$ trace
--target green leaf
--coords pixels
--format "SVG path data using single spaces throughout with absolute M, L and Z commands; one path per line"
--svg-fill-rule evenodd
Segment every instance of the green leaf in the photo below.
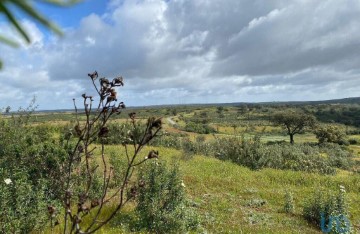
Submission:
M 18 31 L 28 43 L 30 43 L 30 39 L 26 32 L 25 31 L 18 22 L 13 15 L 7 8 L 3 2 L 0 2 L 0 11 L 4 13 L 10 22 L 15 26 Z
M 27 1 L 19 0 L 13 0 L 12 2 L 22 10 L 30 16 L 35 20 L 36 20 L 42 24 L 56 33 L 56 34 L 61 35 L 63 34 L 61 30 L 54 24 L 48 20 L 44 17 L 31 6 Z
M 0 35 L 0 42 L 1 42 L 13 47 L 18 47 L 19 45 L 19 44 L 10 39 Z
M 77 3 L 82 2 L 82 0 L 67 0 L 69 1 L 61 0 L 37 0 L 40 2 L 53 5 L 57 6 L 61 6 L 65 7 L 73 5 Z

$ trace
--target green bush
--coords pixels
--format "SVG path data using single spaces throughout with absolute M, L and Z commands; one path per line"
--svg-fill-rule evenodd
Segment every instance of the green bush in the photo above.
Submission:
M 348 140 L 349 144 L 352 145 L 357 145 L 359 143 L 358 139 L 352 138 Z
M 197 123 L 190 121 L 191 122 L 187 122 L 185 127 L 184 130 L 188 132 L 193 132 L 201 134 L 205 134 L 214 133 L 217 131 L 215 129 L 207 124 L 201 123 Z
M 165 132 L 160 136 L 154 139 L 150 144 L 150 145 L 155 146 L 161 146 L 165 147 L 178 149 L 182 149 L 182 147 L 181 143 L 183 140 L 183 139 L 187 137 L 187 134 L 179 133 L 173 133 Z
M 284 197 L 284 211 L 287 213 L 291 213 L 292 215 L 295 211 L 295 207 L 292 193 L 287 190 Z
M 13 116 L 9 119 L 0 119 L 0 169 L 0 195 L 1 199 L 0 204 L 0 233 L 28 233 L 40 227 L 48 218 L 47 205 L 51 205 L 58 204 L 61 198 L 62 189 L 63 165 L 67 157 L 66 151 L 62 148 L 57 140 L 53 138 L 53 131 L 50 126 L 42 125 L 34 126 L 28 125 L 32 115 L 21 112 L 19 115 Z M 4 180 L 12 182 L 7 184 Z
M 54 202 L 58 206 L 59 202 L 50 199 L 46 193 L 46 185 L 47 181 L 43 180 L 39 181 L 39 185 L 34 186 L 27 177 L 26 173 L 20 171 L 15 173 L 13 171 L 11 175 L 2 170 L 0 173 L 1 180 L 0 191 L 0 233 L 29 233 L 35 230 L 41 230 L 42 227 L 48 220 L 47 206 L 50 204 L 55 205 Z
M 336 193 L 326 192 L 319 190 L 314 193 L 304 204 L 303 213 L 303 217 L 309 222 L 315 225 L 321 229 L 328 230 L 332 233 L 351 233 L 351 228 L 350 223 L 346 223 L 344 219 L 340 220 L 340 228 L 344 230 L 348 230 L 347 232 L 343 232 L 336 228 L 336 220 L 329 221 L 335 217 L 344 217 L 349 218 L 348 206 L 346 199 L 346 192 L 344 187 L 340 185 L 340 190 Z
M 259 135 L 251 139 L 245 139 L 244 137 L 228 138 L 218 138 L 213 145 L 213 155 L 222 160 L 229 160 L 237 164 L 248 167 L 254 170 L 264 168 L 286 169 L 298 171 L 314 172 L 324 174 L 336 174 L 336 168 L 350 170 L 354 164 L 353 156 L 350 152 L 338 145 L 329 143 L 320 145 L 302 144 L 298 144 L 294 145 L 290 144 L 271 144 L 269 145 L 261 143 Z
M 137 202 L 136 211 L 139 217 L 139 222 L 140 228 L 157 233 L 182 233 L 192 229 L 196 229 L 199 224 L 197 216 L 195 214 L 193 209 L 189 206 L 185 196 L 184 184 L 180 178 L 178 169 L 175 165 L 169 170 L 164 163 L 152 162 L 146 166 L 145 170 L 141 170 L 139 177 L 139 193 L 137 197 Z
M 320 144 L 328 142 L 329 143 L 336 143 L 342 145 L 349 145 L 349 143 L 346 139 L 345 137 L 346 135 L 344 131 L 333 125 L 327 125 L 329 126 L 321 127 L 317 128 L 314 132 Z

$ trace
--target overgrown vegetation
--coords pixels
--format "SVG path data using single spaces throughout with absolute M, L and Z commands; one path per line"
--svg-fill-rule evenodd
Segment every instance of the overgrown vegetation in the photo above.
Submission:
M 71 156 L 76 148 L 71 177 L 71 217 L 81 217 L 78 230 L 83 230 L 92 223 L 92 219 L 97 213 L 100 204 L 104 204 L 97 220 L 105 222 L 117 208 L 117 202 L 102 200 L 105 188 L 109 189 L 105 197 L 110 197 L 122 187 L 128 166 L 127 155 L 133 156 L 135 143 L 141 143 L 150 123 L 161 122 L 164 131 L 141 148 L 148 152 L 140 153 L 134 162 L 138 172 L 134 171 L 124 190 L 125 205 L 111 219 L 108 223 L 97 230 L 104 233 L 135 232 L 151 232 L 164 233 L 190 230 L 201 225 L 208 232 L 255 232 L 269 233 L 275 230 L 284 230 L 284 234 L 295 229 L 312 233 L 321 229 L 321 214 L 314 213 L 311 219 L 307 215 L 310 211 L 338 205 L 314 205 L 312 191 L 321 190 L 324 204 L 337 204 L 334 200 L 339 200 L 338 185 L 343 184 L 349 191 L 346 217 L 354 223 L 352 230 L 357 228 L 356 219 L 360 217 L 357 196 L 359 180 L 358 143 L 360 139 L 357 128 L 336 124 L 318 123 L 316 127 L 309 126 L 298 133 L 295 144 L 289 144 L 289 137 L 282 127 L 275 126 L 268 119 L 280 108 L 276 106 L 225 106 L 221 108 L 210 106 L 184 106 L 177 108 L 137 108 L 136 118 L 133 110 L 121 109 L 122 114 L 117 116 L 111 107 L 105 113 L 113 113 L 112 119 L 103 126 L 94 124 L 88 151 L 93 154 L 89 159 L 89 168 L 94 169 L 91 187 L 85 197 L 81 197 L 89 181 L 84 144 L 76 149 L 77 139 L 86 132 L 85 127 L 96 114 L 103 111 L 96 112 L 96 104 L 94 110 L 78 110 L 77 115 L 73 113 L 30 115 L 26 112 L 6 113 L 1 121 L 1 172 L 2 186 L 0 186 L 2 214 L 0 220 L 1 232 L 64 231 L 64 194 L 68 167 Z M 316 106 L 281 106 L 284 112 L 314 114 Z M 67 230 L 76 232 L 78 219 L 69 219 Z M 140 169 L 140 162 L 162 155 L 156 163 L 151 161 Z M 173 159 L 179 160 L 178 167 L 165 167 L 165 160 L 172 163 Z M 325 229 L 331 218 L 324 213 Z M 85 104 L 91 104 L 90 96 L 84 95 Z M 102 163 L 102 147 L 109 150 L 103 151 L 106 164 Z M 114 96 L 109 90 L 104 99 Z M 150 116 L 167 116 L 161 120 Z M 104 164 L 108 170 L 104 178 Z M 212 131 L 203 131 L 207 127 L 211 127 Z M 174 209 L 167 209 L 171 202 Z M 169 117 L 176 123 L 168 122 Z M 305 222 L 314 223 L 309 227 Z M 334 211 L 335 217 L 340 215 Z M 187 184 L 185 189 L 181 184 Z
M 20 110 L 17 116 L 13 116 L 8 120 L 0 119 L 0 176 L 1 180 L 0 193 L 0 232 L 5 233 L 29 233 L 31 230 L 38 229 L 48 221 L 48 217 L 45 211 L 48 204 L 52 202 L 55 206 L 59 206 L 63 185 L 64 171 L 62 166 L 66 160 L 66 151 L 60 146 L 59 141 L 53 138 L 54 131 L 43 124 L 35 127 L 29 126 L 29 121 L 30 115 L 33 110 L 33 106 L 30 106 L 28 110 Z
M 314 224 L 318 227 L 320 227 L 321 231 L 328 233 L 351 233 L 351 224 L 348 218 L 349 214 L 345 187 L 341 185 L 339 191 L 335 194 L 319 190 L 314 193 L 306 202 L 303 209 L 303 215 L 305 219 Z
M 155 233 L 182 233 L 187 231 L 196 229 L 199 224 L 198 218 L 186 199 L 185 192 L 185 185 L 180 176 L 177 166 L 173 166 L 169 171 L 163 163 L 154 162 L 149 165 L 148 164 L 146 169 L 141 171 L 138 182 L 139 186 L 139 192 L 137 199 L 136 211 L 139 217 L 139 224 L 140 228 Z

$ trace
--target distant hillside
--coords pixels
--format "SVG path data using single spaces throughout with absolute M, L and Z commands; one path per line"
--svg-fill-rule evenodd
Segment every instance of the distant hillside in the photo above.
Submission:
M 307 105 L 326 104 L 360 104 L 360 97 L 349 97 L 351 98 L 335 99 L 328 100 L 314 101 L 298 101 L 280 102 L 265 102 L 261 104 L 281 104 L 300 105 Z
M 251 105 L 271 105 L 275 106 L 280 105 L 307 105 L 330 104 L 360 104 L 360 97 L 349 97 L 351 98 L 336 99 L 316 101 L 293 101 L 271 102 L 244 102 L 222 103 L 204 103 L 182 104 L 176 104 L 170 105 L 172 104 L 159 105 L 137 106 L 131 106 L 127 107 L 130 109 L 152 108 L 168 108 L 178 106 L 228 106 Z M 62 113 L 67 112 L 74 112 L 74 110 L 72 109 L 60 109 L 56 110 L 39 110 L 35 112 L 42 112 L 44 113 L 53 112 L 51 113 L 58 112 Z M 79 111 L 84 111 L 81 109 L 79 109 Z

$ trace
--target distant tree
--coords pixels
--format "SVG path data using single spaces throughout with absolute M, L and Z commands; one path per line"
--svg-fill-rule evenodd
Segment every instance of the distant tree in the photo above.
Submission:
M 296 112 L 280 112 L 276 113 L 271 117 L 271 121 L 275 124 L 281 126 L 283 126 L 286 130 L 290 138 L 290 143 L 293 144 L 294 142 L 294 135 L 300 133 L 304 131 L 306 127 L 313 127 L 315 126 L 316 120 L 314 116 L 312 115 Z
M 43 0 L 39 1 L 31 0 L 0 0 L 0 16 L 3 15 L 7 18 L 11 25 L 15 27 L 16 30 L 20 33 L 22 37 L 27 43 L 31 43 L 31 39 L 19 20 L 15 15 L 14 11 L 17 10 L 21 11 L 28 15 L 31 20 L 35 21 L 40 23 L 47 28 L 60 35 L 62 34 L 61 30 L 53 23 L 49 20 L 34 7 L 34 2 L 40 2 L 57 6 L 69 6 L 81 0 Z M 5 36 L 0 35 L 0 42 L 17 48 L 18 44 L 17 43 Z M 2 64 L 0 60 L 0 68 L 1 70 Z
M 10 113 L 11 107 L 9 106 L 8 105 L 5 109 L 5 113 L 7 114 Z

